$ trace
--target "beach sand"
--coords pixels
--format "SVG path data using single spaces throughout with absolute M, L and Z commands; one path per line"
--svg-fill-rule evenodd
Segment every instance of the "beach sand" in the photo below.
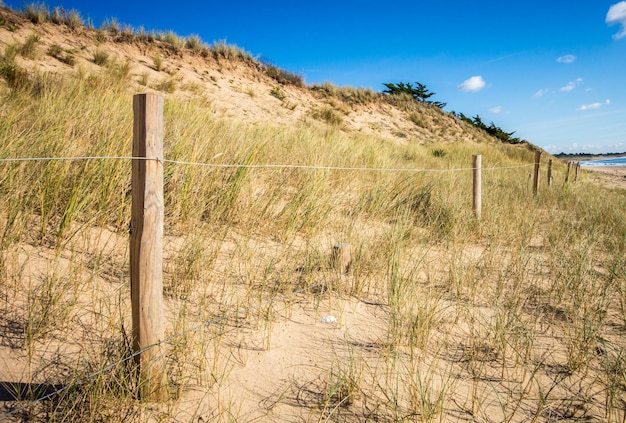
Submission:
M 588 171 L 587 174 L 593 181 L 612 188 L 622 188 L 626 189 L 626 166 L 582 166 L 583 170 Z

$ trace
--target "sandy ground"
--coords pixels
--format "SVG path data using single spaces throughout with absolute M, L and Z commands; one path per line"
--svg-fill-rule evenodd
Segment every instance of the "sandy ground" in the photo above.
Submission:
M 582 166 L 586 173 L 593 181 L 612 188 L 622 188 L 626 189 L 626 166 Z

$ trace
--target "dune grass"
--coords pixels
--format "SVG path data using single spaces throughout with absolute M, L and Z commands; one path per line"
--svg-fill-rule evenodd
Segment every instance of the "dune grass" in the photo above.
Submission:
M 128 355 L 130 326 L 127 237 L 130 214 L 130 161 L 124 159 L 0 162 L 0 309 L 4 363 L 20 364 L 10 376 L 13 382 L 75 385 L 53 399 L 20 411 L 18 418 L 39 420 L 121 420 L 141 415 L 167 419 L 185 409 L 189 419 L 205 416 L 225 422 L 272 418 L 271 409 L 289 401 L 290 387 L 266 399 L 256 412 L 222 396 L 234 371 L 246 366 L 248 350 L 272 351 L 274 329 L 307 304 L 317 311 L 345 302 L 381 304 L 377 318 L 383 329 L 367 344 L 347 337 L 336 345 L 335 357 L 318 365 L 323 371 L 318 384 L 294 385 L 306 420 L 431 421 L 453 419 L 536 421 L 576 418 L 623 421 L 626 384 L 626 329 L 625 196 L 585 182 L 563 185 L 565 166 L 555 165 L 555 185 L 533 198 L 528 177 L 532 167 L 483 170 L 483 214 L 479 223 L 471 212 L 471 154 L 482 154 L 485 169 L 532 164 L 532 150 L 494 142 L 402 144 L 307 120 L 288 128 L 265 123 L 250 126 L 216 116 L 202 99 L 180 100 L 168 98 L 165 103 L 165 248 L 164 280 L 168 342 L 164 345 L 171 402 L 157 406 L 138 402 L 132 360 L 97 373 Z M 131 156 L 132 102 L 124 78 L 110 66 L 93 75 L 60 76 L 30 74 L 26 83 L 0 87 L 0 158 L 102 156 Z M 353 262 L 349 275 L 338 277 L 327 261 L 331 245 L 339 241 L 352 244 Z M 395 171 L 195 166 L 173 162 L 252 165 L 281 164 L 350 168 L 389 168 Z M 188 397 L 189 386 L 201 387 L 204 396 Z M 32 394 L 5 405 L 11 408 L 36 396 Z

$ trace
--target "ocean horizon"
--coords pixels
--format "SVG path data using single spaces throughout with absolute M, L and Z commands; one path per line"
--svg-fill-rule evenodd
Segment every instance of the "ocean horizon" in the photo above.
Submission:
M 580 162 L 581 166 L 626 166 L 626 157 L 618 157 L 616 158 L 601 159 L 582 161 Z

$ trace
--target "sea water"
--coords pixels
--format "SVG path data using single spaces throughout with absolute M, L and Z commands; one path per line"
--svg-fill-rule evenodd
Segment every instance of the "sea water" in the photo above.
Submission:
M 626 157 L 620 157 L 616 158 L 604 159 L 594 160 L 582 161 L 579 163 L 583 166 L 626 166 Z

